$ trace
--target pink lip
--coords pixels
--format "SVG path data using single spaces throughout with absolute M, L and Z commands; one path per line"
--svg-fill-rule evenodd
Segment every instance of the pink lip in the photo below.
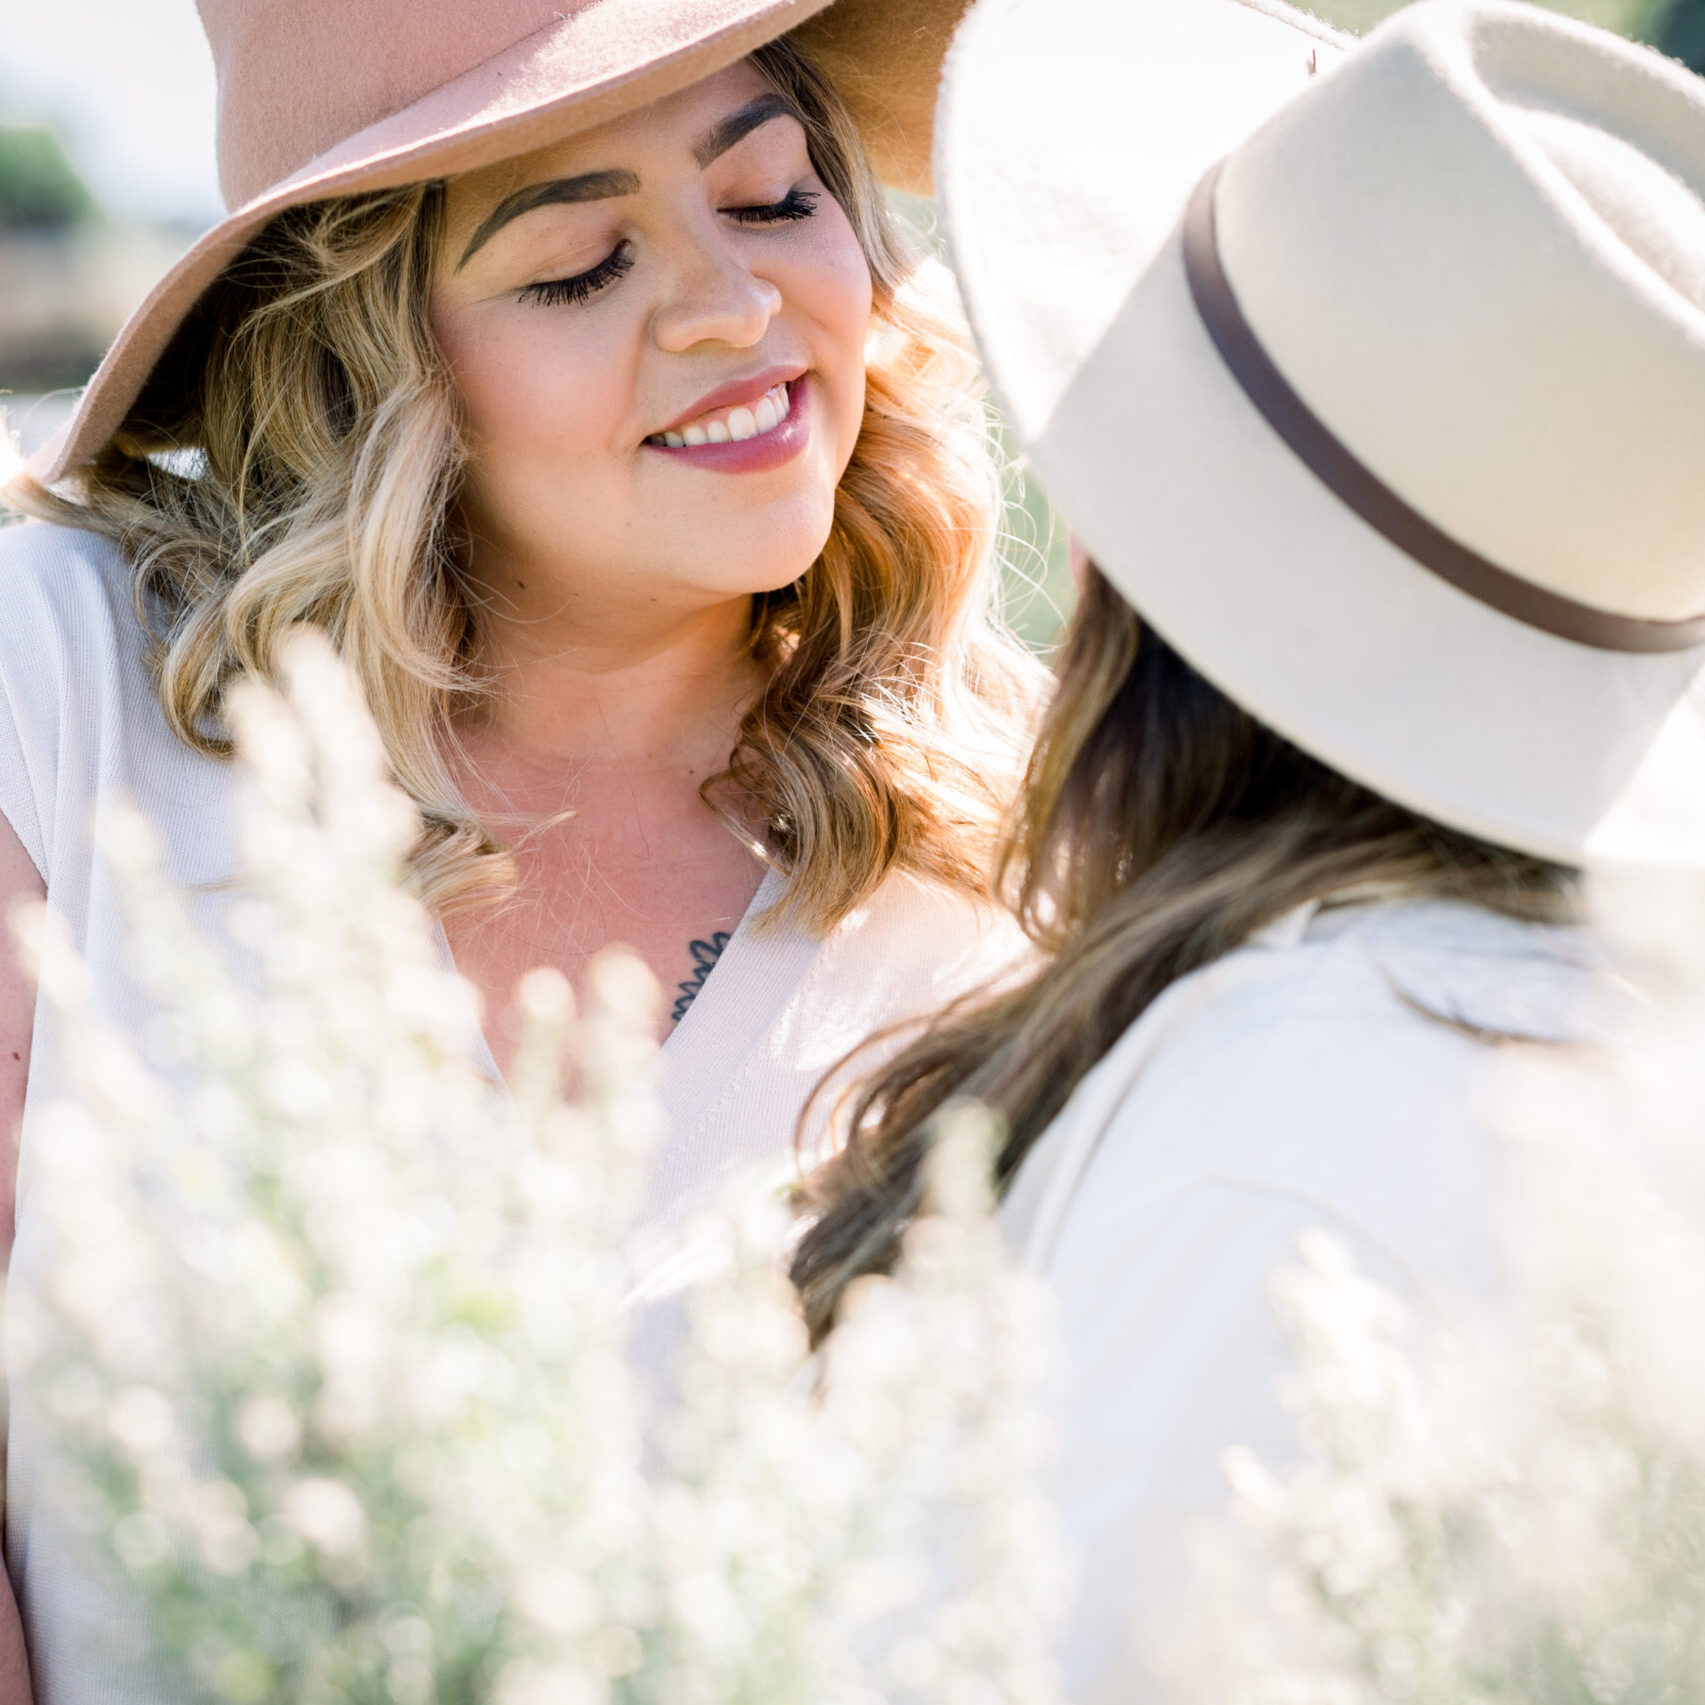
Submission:
M 705 415 L 720 409 L 754 405 L 768 392 L 783 382 L 790 383 L 803 375 L 807 369 L 797 364 L 773 366 L 754 375 L 730 381 L 701 397 L 680 416 L 665 427 L 657 429 L 655 437 L 667 431 L 681 431 L 684 426 Z
M 810 436 L 810 402 L 813 388 L 808 375 L 801 375 L 788 383 L 789 411 L 786 417 L 768 432 L 743 441 L 676 447 L 646 441 L 644 449 L 707 470 L 733 473 L 766 471 L 783 465 L 800 453 Z M 747 385 L 733 395 L 711 394 L 722 399 L 696 405 L 696 413 L 683 418 L 690 420 L 715 408 L 756 400 L 783 378 L 781 374 L 764 380 L 764 388 L 752 393 Z

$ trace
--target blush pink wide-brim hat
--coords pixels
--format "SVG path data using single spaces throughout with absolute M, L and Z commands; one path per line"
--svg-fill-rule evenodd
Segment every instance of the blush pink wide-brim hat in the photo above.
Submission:
M 996 397 L 1052 499 L 1111 583 L 1198 671 L 1269 726 L 1335 769 L 1425 815 L 1498 844 L 1573 864 L 1705 865 L 1705 80 L 1643 47 L 1545 10 L 1502 0 L 1417 0 L 1357 43 L 1275 0 L 979 0 L 950 51 L 936 127 L 936 187 L 951 258 Z
M 530 151 L 683 89 L 790 31 L 828 74 L 858 122 L 877 173 L 896 188 L 927 190 L 932 116 L 942 55 L 968 0 L 197 0 L 218 71 L 218 158 L 228 216 L 199 239 L 123 327 L 62 432 L 33 458 L 29 472 L 49 485 L 93 459 L 119 429 L 175 335 L 209 286 L 276 214 L 297 204 L 450 175 Z

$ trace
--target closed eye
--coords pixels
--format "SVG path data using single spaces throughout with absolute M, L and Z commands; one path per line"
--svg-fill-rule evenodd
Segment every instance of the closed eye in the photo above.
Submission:
M 526 286 L 519 292 L 520 300 L 550 307 L 583 303 L 630 271 L 635 261 L 627 243 L 623 243 L 598 265 L 573 277 L 542 281 Z M 725 216 L 737 223 L 756 227 L 798 221 L 814 216 L 819 193 L 795 188 L 775 203 L 724 209 Z
M 623 242 L 604 260 L 585 272 L 567 278 L 541 281 L 524 287 L 519 293 L 520 300 L 547 306 L 569 305 L 584 302 L 630 271 L 635 261 L 627 243 Z
M 818 193 L 795 188 L 779 201 L 771 204 L 723 209 L 725 216 L 741 224 L 756 226 L 803 220 L 813 216 L 820 197 Z

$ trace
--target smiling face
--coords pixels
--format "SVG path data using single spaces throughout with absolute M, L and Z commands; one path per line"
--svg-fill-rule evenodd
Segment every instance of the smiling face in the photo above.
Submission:
M 451 181 L 429 317 L 458 391 L 469 458 L 461 505 L 477 581 L 522 611 L 559 610 L 597 620 L 625 610 L 703 607 L 788 585 L 811 566 L 831 531 L 836 487 L 856 445 L 864 409 L 864 346 L 873 308 L 870 270 L 850 221 L 813 172 L 804 127 L 758 70 L 744 62 L 653 105 L 548 149 Z

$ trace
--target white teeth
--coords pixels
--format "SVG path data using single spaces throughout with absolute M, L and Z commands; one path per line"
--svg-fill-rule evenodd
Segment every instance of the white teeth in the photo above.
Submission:
M 743 441 L 774 430 L 791 413 L 791 400 L 786 383 L 775 387 L 751 407 L 735 407 L 725 416 L 657 435 L 667 445 L 678 448 Z

